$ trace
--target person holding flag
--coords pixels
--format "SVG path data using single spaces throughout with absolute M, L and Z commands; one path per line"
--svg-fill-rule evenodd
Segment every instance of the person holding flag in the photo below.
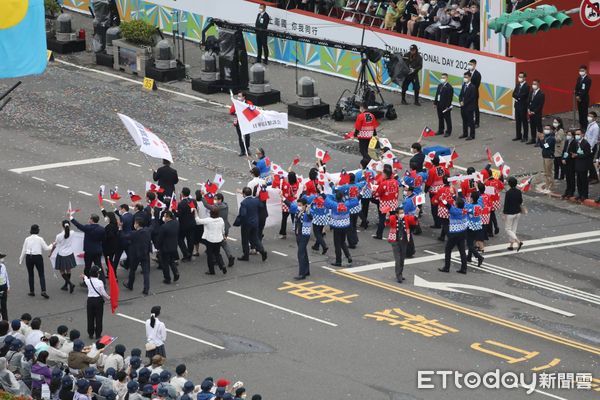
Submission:
M 103 243 L 105 236 L 105 228 L 99 225 L 100 217 L 96 214 L 91 214 L 87 224 L 83 225 L 74 218 L 72 210 L 69 214 L 70 222 L 77 227 L 80 231 L 84 233 L 84 241 L 83 245 L 84 255 L 84 275 L 89 277 L 89 272 L 92 265 L 95 265 L 98 269 L 102 280 L 104 280 L 104 273 L 101 266 L 101 260 L 103 253 Z M 82 287 L 86 284 L 82 282 Z
M 444 166 L 440 165 L 440 160 L 437 155 L 432 158 L 432 167 L 428 171 L 428 175 L 425 184 L 425 193 L 429 192 L 430 199 L 433 199 L 438 191 L 444 184 L 443 178 L 449 176 L 449 170 Z M 431 227 L 433 229 L 439 229 L 442 227 L 438 215 L 438 207 L 435 202 L 431 201 L 431 210 L 434 223 Z
M 467 274 L 467 259 L 465 249 L 465 243 L 467 226 L 466 211 L 464 208 L 464 200 L 459 197 L 454 201 L 454 205 L 450 206 L 449 211 L 449 226 L 448 239 L 445 248 L 445 262 L 443 267 L 438 270 L 446 273 L 450 271 L 451 255 L 452 250 L 457 246 L 460 256 L 461 268 L 457 272 L 464 274 Z
M 371 158 L 368 153 L 369 147 L 369 143 L 372 137 L 377 135 L 376 127 L 380 126 L 375 116 L 369 111 L 366 103 L 361 103 L 359 107 L 360 112 L 356 119 L 355 124 L 354 136 L 359 140 L 359 151 L 363 158 L 364 159 L 370 160 Z
M 163 159 L 163 166 L 159 168 L 155 171 L 153 171 L 153 180 L 164 190 L 161 194 L 160 191 L 158 195 L 159 200 L 165 202 L 164 198 L 171 198 L 175 190 L 175 186 L 179 181 L 177 170 L 171 167 L 171 163 L 169 160 Z
M 159 258 L 161 267 L 163 274 L 163 283 L 167 284 L 171 284 L 171 271 L 173 274 L 173 281 L 176 282 L 179 280 L 179 272 L 175 261 L 179 259 L 177 248 L 178 246 L 179 224 L 171 210 L 164 211 L 163 220 L 163 224 L 158 227 L 158 232 L 156 236 L 156 241 L 160 256 Z
M 250 137 L 248 134 L 244 135 L 242 134 L 238 118 L 236 114 L 236 108 L 234 103 L 230 107 L 229 113 L 234 116 L 233 123 L 237 133 L 240 150 L 239 156 L 241 157 L 249 155 L 250 147 Z M 245 98 L 244 92 L 240 90 L 237 95 L 237 100 L 250 106 L 253 106 L 253 103 Z
M 383 170 L 382 180 L 375 191 L 374 196 L 379 199 L 379 219 L 376 233 L 371 237 L 381 240 L 383 233 L 386 216 L 386 213 L 390 210 L 394 210 L 398 207 L 399 186 L 398 182 L 392 175 L 392 166 L 385 164 Z
M 484 258 L 479 251 L 482 246 L 484 239 L 484 234 L 481 217 L 483 213 L 483 199 L 479 197 L 479 192 L 476 191 L 471 193 L 471 201 L 465 204 L 464 208 L 467 210 L 467 227 L 466 240 L 468 252 L 467 255 L 467 262 L 471 262 L 473 254 L 477 258 L 478 262 L 477 261 L 478 268 L 483 263 Z
M 413 236 L 410 229 L 417 224 L 415 215 L 405 215 L 402 206 L 396 209 L 387 213 L 386 226 L 389 226 L 388 241 L 392 246 L 395 263 L 395 273 L 397 282 L 402 283 L 405 279 L 403 276 L 404 263 L 407 255 L 411 256 L 415 252 Z

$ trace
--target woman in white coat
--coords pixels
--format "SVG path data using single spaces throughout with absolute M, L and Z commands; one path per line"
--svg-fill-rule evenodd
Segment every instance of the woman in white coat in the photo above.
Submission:
M 215 275 L 214 265 L 217 263 L 221 271 L 226 275 L 227 271 L 223 259 L 220 253 L 221 244 L 224 240 L 225 228 L 224 220 L 219 216 L 219 212 L 216 208 L 210 211 L 210 218 L 198 218 L 196 222 L 204 226 L 204 230 L 202 238 L 207 241 L 207 255 L 208 271 L 206 274 L 211 275 Z

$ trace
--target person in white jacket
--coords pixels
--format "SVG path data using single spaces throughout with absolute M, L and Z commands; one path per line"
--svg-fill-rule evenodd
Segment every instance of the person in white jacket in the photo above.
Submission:
M 41 289 L 41 296 L 47 299 L 49 298 L 46 292 L 46 286 L 44 269 L 43 252 L 46 251 L 51 251 L 53 246 L 47 244 L 43 238 L 39 236 L 40 230 L 38 224 L 31 225 L 30 234 L 24 241 L 19 261 L 20 266 L 25 260 L 28 274 L 29 288 L 30 290 L 28 294 L 30 296 L 35 296 L 34 283 L 34 269 L 37 269 L 39 277 Z
M 151 361 L 153 356 L 158 355 L 166 358 L 165 343 L 167 334 L 165 324 L 158 319 L 161 311 L 161 306 L 152 306 L 150 318 L 145 321 L 146 335 L 146 355 Z
M 198 218 L 196 223 L 204 225 L 204 230 L 202 238 L 207 241 L 207 255 L 208 271 L 206 274 L 211 275 L 215 275 L 214 265 L 217 263 L 221 271 L 226 274 L 227 270 L 220 252 L 221 245 L 224 239 L 225 229 L 224 220 L 219 217 L 219 212 L 216 208 L 210 211 L 210 218 Z

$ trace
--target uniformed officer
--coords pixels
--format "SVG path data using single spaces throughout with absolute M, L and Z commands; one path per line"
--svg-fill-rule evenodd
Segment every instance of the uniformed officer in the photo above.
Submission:
M 418 50 L 417 46 L 413 44 L 410 47 L 409 53 L 404 56 L 406 63 L 409 68 L 409 74 L 405 78 L 402 85 L 402 104 L 407 106 L 406 98 L 405 98 L 407 89 L 411 83 L 413 84 L 414 100 L 414 105 L 420 106 L 419 97 L 420 86 L 419 77 L 419 73 L 423 65 L 423 59 Z
M 585 65 L 581 65 L 579 69 L 579 76 L 576 83 L 575 88 L 575 94 L 577 103 L 578 115 L 580 126 L 583 131 L 585 131 L 587 127 L 588 123 L 587 119 L 589 104 L 589 91 L 591 87 L 592 82 L 591 78 L 587 75 L 587 68 Z
M 355 135 L 359 142 L 359 149 L 360 153 L 364 159 L 370 160 L 370 157 L 368 153 L 368 149 L 369 143 L 372 137 L 377 135 L 376 129 L 379 125 L 374 115 L 368 111 L 368 107 L 365 103 L 361 103 L 359 108 L 360 112 L 355 121 Z
M 309 262 L 307 247 L 310 240 L 310 236 L 312 227 L 312 217 L 309 211 L 308 204 L 306 198 L 301 198 L 297 201 L 298 207 L 298 213 L 297 213 L 294 225 L 294 230 L 298 247 L 297 254 L 299 266 L 299 271 L 298 276 L 294 277 L 295 280 L 303 280 L 310 275 Z
M 269 50 L 268 47 L 268 39 L 267 32 L 265 31 L 268 27 L 270 20 L 270 16 L 266 12 L 266 4 L 259 4 L 259 12 L 256 19 L 255 26 L 256 30 L 257 54 L 257 58 L 256 60 L 259 64 L 264 50 L 264 64 L 267 65 L 268 63 Z
M 449 137 L 452 131 L 451 106 L 454 93 L 452 86 L 447 82 L 448 76 L 445 72 L 440 77 L 440 83 L 437 88 L 433 104 L 436 108 L 438 117 L 438 130 L 436 135 L 444 135 L 444 137 Z

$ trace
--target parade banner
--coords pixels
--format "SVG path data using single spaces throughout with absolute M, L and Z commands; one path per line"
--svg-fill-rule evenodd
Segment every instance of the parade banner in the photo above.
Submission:
M 410 37 L 367 26 L 365 32 L 362 26 L 348 22 L 296 10 L 285 10 L 269 7 L 267 11 L 271 17 L 270 29 L 285 31 L 294 34 L 355 44 L 360 44 L 364 33 L 364 45 L 402 53 L 407 52 L 411 44 L 416 44 L 423 57 L 423 68 L 420 73 L 421 97 L 433 98 L 442 73 L 447 73 L 454 88 L 454 103 L 457 104 L 463 76 L 469 60 L 475 58 L 482 76 L 480 91 L 480 108 L 482 112 L 509 117 L 513 116 L 512 96 L 518 59 L 487 54 Z M 168 33 L 173 28 L 173 15 L 179 15 L 179 29 L 185 27 L 186 37 L 192 40 L 199 40 L 208 18 L 212 17 L 254 26 L 258 3 L 239 0 L 204 1 L 190 0 L 117 0 L 123 19 L 144 19 Z M 353 80 L 358 77 L 361 55 L 354 52 L 307 43 L 284 40 L 270 37 L 268 41 L 271 58 L 280 62 L 323 73 Z M 390 79 L 383 61 L 371 65 L 379 84 L 390 90 L 400 90 Z M 88 0 L 65 0 L 65 5 L 87 13 Z M 254 33 L 245 32 L 244 36 L 249 54 L 256 54 L 256 42 Z
M 170 150 L 165 142 L 139 122 L 123 114 L 118 114 L 119 118 L 120 118 L 136 144 L 141 147 L 138 149 L 143 153 L 152 157 L 161 159 L 165 159 L 173 163 L 173 159 Z

